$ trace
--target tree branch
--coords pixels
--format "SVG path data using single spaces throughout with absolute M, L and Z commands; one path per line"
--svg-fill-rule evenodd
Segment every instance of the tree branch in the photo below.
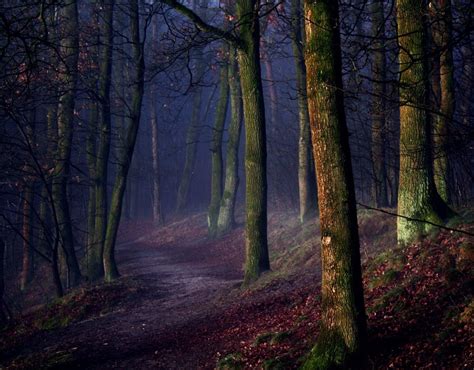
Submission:
M 174 9 L 192 21 L 198 29 L 204 32 L 210 33 L 234 45 L 235 47 L 240 48 L 242 44 L 242 40 L 229 32 L 221 29 L 217 27 L 211 25 L 207 23 L 198 15 L 192 10 L 183 5 L 176 0 L 160 0 L 162 3 L 167 5 Z

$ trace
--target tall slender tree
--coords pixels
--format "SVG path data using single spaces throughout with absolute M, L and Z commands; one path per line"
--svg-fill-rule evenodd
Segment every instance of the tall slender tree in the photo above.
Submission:
M 364 360 L 366 340 L 366 322 L 363 295 L 355 194 L 349 145 L 349 138 L 345 115 L 342 84 L 341 47 L 339 28 L 338 2 L 330 0 L 305 0 L 305 19 L 306 39 L 305 58 L 308 75 L 307 91 L 313 148 L 318 177 L 318 196 L 320 217 L 322 274 L 322 310 L 321 327 L 319 337 L 304 366 L 307 369 L 353 368 L 362 367 Z
M 385 20 L 383 4 L 383 0 L 374 0 L 372 7 L 372 33 L 374 38 L 373 49 L 374 47 L 373 66 L 373 97 L 372 106 L 373 110 L 372 117 L 372 155 L 374 188 L 375 202 L 377 207 L 384 207 L 388 206 L 387 176 L 386 159 L 386 97 L 387 93 L 386 82 L 386 71 L 387 67 L 385 49 Z
M 298 156 L 298 173 L 299 195 L 299 216 L 302 223 L 306 222 L 314 213 L 316 206 L 316 193 L 315 186 L 316 182 L 314 173 L 312 156 L 311 151 L 311 137 L 309 123 L 308 103 L 306 93 L 306 68 L 304 58 L 303 41 L 303 22 L 302 11 L 303 9 L 301 0 L 292 0 L 291 7 L 292 21 L 291 25 L 292 43 L 296 72 L 296 85 L 298 105 L 299 131 Z
M 236 50 L 234 46 L 230 46 L 229 57 L 229 71 L 228 75 L 230 95 L 231 117 L 228 132 L 228 140 L 226 152 L 226 159 L 224 189 L 220 205 L 218 220 L 218 235 L 223 235 L 232 229 L 235 223 L 234 217 L 236 200 L 239 181 L 239 148 L 242 124 L 242 100 L 238 67 L 236 59 Z
M 57 112 L 58 142 L 52 182 L 52 192 L 60 229 L 61 243 L 66 259 L 70 286 L 75 286 L 79 284 L 82 278 L 75 250 L 67 191 L 67 187 L 70 174 L 70 167 L 73 131 L 75 96 L 77 80 L 79 49 L 78 30 L 79 28 L 77 2 L 73 0 L 66 0 L 60 10 L 61 23 L 60 36 L 60 51 L 61 60 L 58 77 L 61 83 L 59 102 Z
M 435 187 L 431 157 L 430 135 L 431 131 L 428 111 L 429 103 L 429 96 L 427 86 L 429 79 L 427 64 L 427 28 L 425 2 L 420 0 L 397 0 L 397 14 L 399 53 L 400 83 L 399 91 L 401 103 L 400 110 L 400 173 L 398 203 L 398 213 L 404 217 L 399 217 L 397 223 L 397 237 L 400 244 L 409 243 L 420 235 L 429 231 L 432 227 L 429 223 L 417 221 L 411 219 L 426 221 L 439 224 L 451 215 L 451 211 L 439 195 Z
M 270 266 L 268 250 L 267 229 L 267 163 L 265 113 L 260 61 L 260 29 L 259 18 L 260 2 L 255 0 L 237 0 L 235 4 L 238 22 L 238 37 L 228 31 L 209 25 L 194 12 L 175 0 L 162 0 L 162 2 L 172 7 L 193 21 L 199 29 L 213 34 L 233 44 L 237 49 L 243 101 L 243 108 L 245 123 L 245 136 L 246 140 L 245 153 L 246 193 L 246 257 L 244 269 L 244 286 L 257 279 L 265 271 L 269 270 Z
M 103 265 L 102 261 L 104 242 L 106 233 L 108 205 L 107 196 L 108 165 L 111 141 L 111 117 L 110 94 L 112 71 L 113 27 L 114 1 L 110 0 L 100 0 L 101 17 L 100 22 L 100 33 L 101 37 L 99 59 L 98 93 L 100 114 L 98 115 L 99 119 L 98 130 L 99 140 L 96 155 L 96 161 L 94 169 L 94 173 L 95 187 L 94 191 L 95 199 L 95 209 L 94 242 L 89 255 L 89 278 L 94 280 L 103 277 Z
M 217 105 L 214 126 L 212 131 L 211 154 L 211 197 L 208 212 L 208 233 L 211 238 L 216 237 L 218 232 L 218 221 L 220 205 L 223 191 L 223 169 L 222 146 L 223 135 L 227 113 L 229 98 L 229 83 L 228 78 L 229 70 L 228 63 L 229 45 L 225 42 L 221 52 L 222 58 L 222 64 L 220 68 L 219 84 L 220 94 Z
M 130 41 L 132 45 L 134 69 L 132 84 L 131 104 L 125 138 L 119 155 L 114 187 L 112 191 L 110 207 L 107 222 L 107 226 L 103 253 L 104 275 L 105 281 L 111 281 L 118 277 L 119 273 L 115 259 L 115 247 L 122 210 L 123 197 L 127 182 L 128 173 L 132 159 L 141 117 L 141 112 L 144 89 L 144 72 L 145 68 L 143 42 L 141 41 L 140 30 L 139 0 L 129 0 L 130 32 Z

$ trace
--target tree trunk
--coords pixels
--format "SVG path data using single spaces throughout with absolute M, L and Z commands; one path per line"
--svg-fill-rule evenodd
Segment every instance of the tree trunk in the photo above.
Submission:
M 72 227 L 67 191 L 67 187 L 70 171 L 70 163 L 72 143 L 75 99 L 75 94 L 77 79 L 77 71 L 79 51 L 78 26 L 78 15 L 77 4 L 75 0 L 70 0 L 65 2 L 61 10 L 63 25 L 61 32 L 61 44 L 60 51 L 62 63 L 60 69 L 61 88 L 57 114 L 58 136 L 58 143 L 56 157 L 56 162 L 53 175 L 52 191 L 60 229 L 61 245 L 66 256 L 70 286 L 74 287 L 79 284 L 82 278 L 74 247 Z
M 388 207 L 388 202 L 386 156 L 386 119 L 385 114 L 386 106 L 385 101 L 387 92 L 386 89 L 386 68 L 385 45 L 385 19 L 382 0 L 375 0 L 372 6 L 372 11 L 373 17 L 372 22 L 372 26 L 374 41 L 373 80 L 373 90 L 372 137 L 372 150 L 373 176 L 375 199 L 376 207 Z
M 133 51 L 133 59 L 135 63 L 135 74 L 133 84 L 132 100 L 129 123 L 124 141 L 124 146 L 120 154 L 114 187 L 112 192 L 110 209 L 108 219 L 104 248 L 103 257 L 105 281 L 112 281 L 120 275 L 115 261 L 115 247 L 117 234 L 122 210 L 123 196 L 125 191 L 128 173 L 133 155 L 136 140 L 141 116 L 141 109 L 144 90 L 144 72 L 145 68 L 143 50 L 143 46 L 140 40 L 140 34 L 139 11 L 138 0 L 129 0 L 130 6 L 131 40 Z
M 157 225 L 163 224 L 163 217 L 161 208 L 160 185 L 160 175 L 159 152 L 159 146 L 158 141 L 159 137 L 158 130 L 158 123 L 155 100 L 154 99 L 154 92 L 152 87 L 149 99 L 149 109 L 150 119 L 152 146 L 152 154 L 153 176 L 152 182 L 153 192 L 153 203 L 152 208 L 153 222 Z
M 366 322 L 363 295 L 355 194 L 349 146 L 349 137 L 345 117 L 344 108 L 341 63 L 341 48 L 338 24 L 338 3 L 331 0 L 318 1 L 306 0 L 305 5 L 306 46 L 307 92 L 313 148 L 318 178 L 318 191 L 321 237 L 322 281 L 322 308 L 321 329 L 317 342 L 304 366 L 307 369 L 352 368 L 362 367 L 364 360 L 366 340 Z
M 223 235 L 232 229 L 235 223 L 234 219 L 234 215 L 237 192 L 239 182 L 238 169 L 239 165 L 238 157 L 242 123 L 242 100 L 238 67 L 236 61 L 236 49 L 231 45 L 229 55 L 229 72 L 228 77 L 229 81 L 231 112 L 231 121 L 229 127 L 228 140 L 226 154 L 226 169 L 224 189 L 221 201 L 218 220 L 218 235 Z
M 257 12 L 259 1 L 253 0 L 238 0 L 237 5 L 237 12 L 240 23 L 240 35 L 242 44 L 238 51 L 245 124 L 246 144 L 245 153 L 246 187 L 246 256 L 244 270 L 244 286 L 258 279 L 261 273 L 270 269 L 267 236 L 267 181 L 265 109 L 261 76 L 259 41 L 260 34 L 259 27 L 259 20 Z
M 113 21 L 114 1 L 108 0 L 101 0 L 102 16 L 103 19 L 100 26 L 101 34 L 104 39 L 100 54 L 99 69 L 99 87 L 98 92 L 99 98 L 100 116 L 98 128 L 99 139 L 95 169 L 95 197 L 96 203 L 95 207 L 94 244 L 90 254 L 89 269 L 89 279 L 96 280 L 104 275 L 102 259 L 107 222 L 107 207 L 108 209 L 107 194 L 108 164 L 111 140 L 111 122 L 110 99 L 110 93 L 112 70 L 113 30 Z
M 22 209 L 22 219 L 23 217 L 22 230 L 23 253 L 22 260 L 22 270 L 20 280 L 20 286 L 21 290 L 25 290 L 30 282 L 31 282 L 33 277 L 32 244 L 32 229 L 31 225 L 32 221 L 32 206 L 34 189 L 32 184 L 26 184 L 23 192 Z
M 220 96 L 217 104 L 214 128 L 212 132 L 211 155 L 211 197 L 208 212 L 208 233 L 211 238 L 217 237 L 219 210 L 223 191 L 222 176 L 223 169 L 222 146 L 222 142 L 223 134 L 227 113 L 229 97 L 229 75 L 228 58 L 227 56 L 229 48 L 226 43 L 223 47 L 222 53 L 225 57 L 224 63 L 221 67 L 220 72 Z
M 93 278 L 95 269 L 93 265 L 95 260 L 94 255 L 96 250 L 95 239 L 95 228 L 96 206 L 96 199 L 95 195 L 96 183 L 96 173 L 95 169 L 97 156 L 96 151 L 97 118 L 98 112 L 97 105 L 94 101 L 90 106 L 89 130 L 86 145 L 88 169 L 90 181 L 87 212 L 87 229 L 88 233 L 87 238 L 87 244 L 86 253 L 88 274 L 89 278 Z
M 0 330 L 4 327 L 8 320 L 8 316 L 5 307 L 4 303 L 5 281 L 4 275 L 5 275 L 4 269 L 5 263 L 4 261 L 5 257 L 5 245 L 4 241 L 0 236 Z
M 400 170 L 398 204 L 398 213 L 403 216 L 437 223 L 441 223 L 452 213 L 437 192 L 434 181 L 431 155 L 429 115 L 427 111 L 429 104 L 429 96 L 426 85 L 429 81 L 426 56 L 427 44 L 427 34 L 424 22 L 426 11 L 423 1 L 407 0 L 397 0 L 398 12 L 398 38 L 400 46 L 399 55 L 400 77 Z M 399 244 L 406 244 L 432 229 L 432 226 L 424 222 L 412 221 L 399 216 L 397 223 L 397 236 Z
M 440 98 L 439 115 L 434 122 L 434 171 L 435 184 L 438 192 L 442 199 L 446 202 L 450 201 L 449 177 L 450 169 L 448 155 L 448 150 L 449 128 L 452 123 L 455 108 L 454 89 L 454 76 L 452 34 L 452 25 L 451 4 L 451 0 L 436 0 L 434 5 L 435 9 L 435 20 L 433 26 L 435 43 L 440 53 L 436 56 L 439 56 L 439 71 L 434 71 L 435 75 L 439 75 L 440 81 Z
M 301 0 L 292 0 L 292 43 L 296 72 L 296 84 L 298 104 L 299 130 L 298 157 L 298 173 L 299 195 L 299 217 L 302 224 L 314 215 L 316 207 L 316 193 L 315 189 L 316 179 L 312 170 L 313 162 L 310 146 L 311 145 L 309 121 L 308 104 L 306 93 L 306 68 L 304 63 L 302 12 L 302 5 Z

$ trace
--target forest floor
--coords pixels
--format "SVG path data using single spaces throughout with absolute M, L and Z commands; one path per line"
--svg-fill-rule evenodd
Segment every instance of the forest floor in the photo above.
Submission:
M 127 369 L 160 368 L 166 369 L 241 368 L 291 369 L 299 366 L 317 337 L 320 312 L 320 295 L 319 238 L 314 220 L 304 225 L 299 224 L 295 215 L 273 213 L 269 220 L 269 242 L 273 269 L 247 290 L 241 290 L 244 239 L 242 226 L 219 240 L 208 240 L 206 236 L 206 214 L 199 214 L 156 228 L 149 223 L 123 224 L 117 254 L 122 276 L 116 283 L 82 287 L 62 299 L 24 315 L 0 334 L 0 369 L 75 368 L 87 369 L 122 368 Z M 369 334 L 369 368 L 474 369 L 474 315 L 473 286 L 474 238 L 462 234 L 443 231 L 432 235 L 404 249 L 396 248 L 395 220 L 389 216 L 362 211 L 359 216 Z M 461 229 L 474 231 L 474 223 L 455 225 Z

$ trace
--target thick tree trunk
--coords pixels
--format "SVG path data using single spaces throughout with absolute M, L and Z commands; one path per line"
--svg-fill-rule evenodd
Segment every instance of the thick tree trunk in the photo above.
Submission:
M 400 172 L 398 202 L 398 212 L 401 216 L 424 220 L 440 224 L 452 213 L 436 191 L 433 174 L 431 155 L 429 115 L 427 111 L 429 104 L 429 98 L 426 85 L 429 80 L 426 57 L 427 45 L 427 34 L 424 23 L 426 12 L 423 1 L 407 0 L 397 0 L 398 12 L 398 35 L 400 47 L 399 53 L 400 77 Z M 397 224 L 397 237 L 400 244 L 410 243 L 420 235 L 429 231 L 433 226 L 423 222 L 412 221 L 399 216 Z
M 308 369 L 353 368 L 363 367 L 366 341 L 366 323 L 363 294 L 355 195 L 347 129 L 344 110 L 341 62 L 341 48 L 338 24 L 338 3 L 331 0 L 318 1 L 305 0 L 306 52 L 306 65 L 308 76 L 307 91 L 313 148 L 318 178 L 318 194 L 320 218 L 322 271 L 322 308 L 321 329 L 317 342 L 304 366 Z
M 75 94 L 77 79 L 77 71 L 79 51 L 78 28 L 78 15 L 77 4 L 75 0 L 67 0 L 61 10 L 62 23 L 60 52 L 62 59 L 60 70 L 61 89 L 57 113 L 58 137 L 58 143 L 52 185 L 52 192 L 59 224 L 61 239 L 61 245 L 66 257 L 70 285 L 73 287 L 79 284 L 82 278 L 74 247 L 72 227 L 67 191 L 67 187 L 70 171 L 70 163 L 72 144 L 75 98 Z
M 303 42 L 302 5 L 301 0 L 292 0 L 292 43 L 296 72 L 296 84 L 298 104 L 299 130 L 298 157 L 298 174 L 299 196 L 299 217 L 302 224 L 314 215 L 317 204 L 317 195 L 315 189 L 316 180 L 312 169 L 313 163 L 311 152 L 311 143 L 309 122 L 308 103 L 306 93 L 306 70 L 304 58 Z
M 451 0 L 436 0 L 434 7 L 436 8 L 434 24 L 433 23 L 435 44 L 440 51 L 439 58 L 439 71 L 434 71 L 435 75 L 439 75 L 440 83 L 440 97 L 439 115 L 434 122 L 433 132 L 434 136 L 434 174 L 436 187 L 438 192 L 442 199 L 446 202 L 450 201 L 449 177 L 450 171 L 449 165 L 448 150 L 449 128 L 452 123 L 455 108 L 454 87 L 454 77 L 453 54 Z
M 372 154 L 374 190 L 376 207 L 384 207 L 388 206 L 387 176 L 386 162 L 386 119 L 385 114 L 386 106 L 385 102 L 386 96 L 386 69 L 385 42 L 385 19 L 383 7 L 383 0 L 375 0 L 372 6 L 372 11 L 373 17 L 372 22 L 372 26 L 374 41 L 373 80 L 374 80 L 373 89 L 373 100 L 372 104 L 373 108 L 372 119 Z
M 89 279 L 96 280 L 104 275 L 102 259 L 107 222 L 107 210 L 108 206 L 107 197 L 108 162 L 109 158 L 111 139 L 111 122 L 110 93 L 112 70 L 113 28 L 113 21 L 114 1 L 110 0 L 101 0 L 102 15 L 103 19 L 100 25 L 101 35 L 104 39 L 100 54 L 99 67 L 99 87 L 98 91 L 100 112 L 98 129 L 99 139 L 95 169 L 95 194 L 96 206 L 95 210 L 94 241 L 93 247 L 90 254 L 89 267 Z
M 226 56 L 220 71 L 220 83 L 219 81 L 220 96 L 217 105 L 214 127 L 212 132 L 211 155 L 211 197 L 208 212 L 208 233 L 211 238 L 217 237 L 218 227 L 218 221 L 220 205 L 223 191 L 223 178 L 222 174 L 223 170 L 222 143 L 223 134 L 227 113 L 229 97 L 229 83 L 228 78 L 229 73 L 228 60 L 227 56 L 229 48 L 226 43 L 223 48 L 223 55 Z
M 229 76 L 228 74 L 230 92 L 231 120 L 229 127 L 228 140 L 226 154 L 226 169 L 224 189 L 221 201 L 218 220 L 218 235 L 223 235 L 232 229 L 235 223 L 234 219 L 234 215 L 237 192 L 239 181 L 238 169 L 239 165 L 238 155 L 242 124 L 242 100 L 239 75 L 238 67 L 236 61 L 236 49 L 231 45 L 229 56 Z
M 265 110 L 261 74 L 259 44 L 259 20 L 257 12 L 259 1 L 251 0 L 238 0 L 237 5 L 237 12 L 240 23 L 240 36 L 242 44 L 238 51 L 238 55 L 242 88 L 246 138 L 245 157 L 246 185 L 246 257 L 244 269 L 244 286 L 257 279 L 261 273 L 270 269 L 267 236 L 267 179 Z
M 144 89 L 144 72 L 145 68 L 143 50 L 143 46 L 140 40 L 140 34 L 139 11 L 138 0 L 129 0 L 130 6 L 130 12 L 131 40 L 133 51 L 133 58 L 135 65 L 135 70 L 130 117 L 123 148 L 120 154 L 114 187 L 112 192 L 110 208 L 107 225 L 103 256 L 105 280 L 110 282 L 119 276 L 118 270 L 115 259 L 115 247 L 118 229 L 122 210 L 123 196 L 125 191 L 128 173 L 132 159 L 140 121 L 142 104 Z

